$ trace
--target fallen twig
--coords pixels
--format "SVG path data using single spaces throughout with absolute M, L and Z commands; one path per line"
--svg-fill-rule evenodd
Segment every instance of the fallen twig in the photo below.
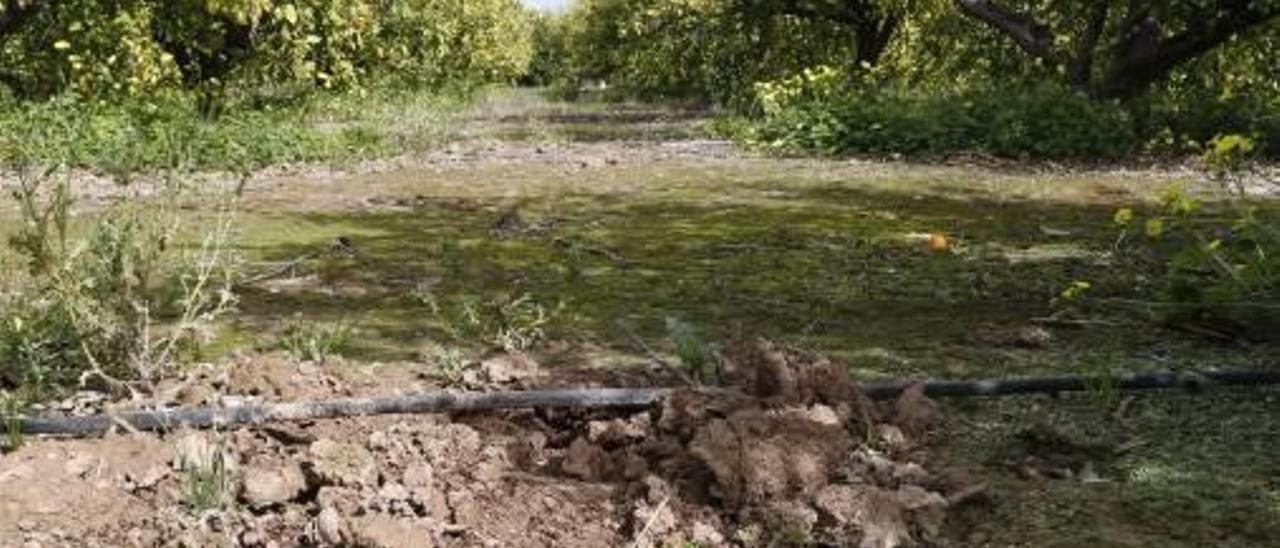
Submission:
M 695 387 L 699 385 L 696 381 L 677 366 L 664 359 L 659 355 L 633 331 L 626 326 L 622 321 L 618 320 L 615 323 L 619 329 L 623 331 L 636 347 L 652 361 L 675 375 L 688 386 Z
M 669 502 L 670 497 L 668 496 L 662 500 L 660 504 L 653 509 L 650 516 L 642 530 L 636 536 L 630 546 L 632 548 L 636 548 L 642 545 L 642 541 L 648 536 L 648 533 L 656 521 L 659 515 L 666 507 Z
M 303 263 L 334 253 L 343 253 L 357 257 L 360 253 L 354 248 L 349 239 L 343 236 L 339 236 L 329 245 L 325 248 L 306 253 L 284 263 L 275 269 L 256 275 L 240 281 L 240 285 L 248 285 L 272 279 L 295 271 Z

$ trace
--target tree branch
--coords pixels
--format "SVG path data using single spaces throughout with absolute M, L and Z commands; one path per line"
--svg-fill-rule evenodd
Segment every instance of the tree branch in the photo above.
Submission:
M 0 8 L 0 39 L 17 28 L 26 20 L 37 12 L 44 4 L 44 0 L 4 0 Z
M 1208 13 L 1194 19 L 1195 23 L 1182 32 L 1163 39 L 1156 38 L 1148 45 L 1133 43 L 1119 49 L 1117 57 L 1104 78 L 1096 87 L 1095 94 L 1103 98 L 1126 99 L 1139 95 L 1152 83 L 1168 74 L 1173 68 L 1203 55 L 1238 34 L 1280 18 L 1280 6 L 1272 5 L 1266 7 L 1254 0 L 1227 0 L 1215 3 Z M 1130 18 L 1130 27 L 1149 21 L 1149 17 L 1140 19 Z M 1133 34 L 1134 28 L 1125 28 L 1124 32 Z
M 819 19 L 850 27 L 853 31 L 857 48 L 856 54 L 859 62 L 875 64 L 883 53 L 902 20 L 897 14 L 884 13 L 869 0 L 831 0 L 823 1 L 803 0 L 746 0 L 747 4 L 774 15 L 786 15 L 808 19 Z
M 1093 9 L 1089 17 L 1085 31 L 1078 43 L 1076 53 L 1068 68 L 1068 78 L 1071 85 L 1077 89 L 1087 89 L 1092 79 L 1093 64 L 1096 47 L 1105 29 L 1109 13 L 1110 3 L 1106 0 L 1094 0 Z
M 1053 61 L 1055 56 L 1052 47 L 1055 38 L 1048 27 L 1029 16 L 1011 10 L 989 0 L 954 0 L 964 14 L 980 21 L 1011 38 L 1019 47 L 1034 57 L 1046 60 Z

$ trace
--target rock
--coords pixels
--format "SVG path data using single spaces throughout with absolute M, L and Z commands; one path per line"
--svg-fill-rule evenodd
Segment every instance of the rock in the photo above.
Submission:
M 289 502 L 297 498 L 306 488 L 306 479 L 301 469 L 295 462 L 276 466 L 252 466 L 245 469 L 240 499 L 253 507 L 258 508 Z
M 637 535 L 629 546 L 642 547 L 649 547 L 662 546 L 664 540 L 676 529 L 677 519 L 666 499 L 655 506 L 642 502 L 634 509 L 632 517 Z
M 882 423 L 877 426 L 877 431 L 881 441 L 886 449 L 894 452 L 898 452 L 906 450 L 910 448 L 910 442 L 903 431 L 895 425 Z
M 155 465 L 140 473 L 126 473 L 124 479 L 124 488 L 132 492 L 151 489 L 157 485 L 161 481 L 169 476 L 170 469 L 161 465 Z
M 357 518 L 352 525 L 352 544 L 372 548 L 432 548 L 436 545 L 432 530 L 419 520 L 393 517 L 383 514 L 370 514 Z
M 806 418 L 817 423 L 830 426 L 836 426 L 840 425 L 842 421 L 834 409 L 826 405 L 820 404 L 815 404 L 806 410 Z
M 86 455 L 78 455 L 69 459 L 64 465 L 64 470 L 68 475 L 83 478 L 99 464 L 98 460 Z
M 823 519 L 831 522 L 840 527 L 854 523 L 866 506 L 866 496 L 864 490 L 849 485 L 833 484 L 825 487 L 816 494 L 814 500 L 814 505 Z
M 265 535 L 260 531 L 256 529 L 250 529 L 243 532 L 240 536 L 240 544 L 242 547 L 251 548 L 262 547 L 265 543 Z
M 480 369 L 483 373 L 485 378 L 491 383 L 500 384 L 507 384 L 532 377 L 537 374 L 538 364 L 527 356 L 520 354 L 502 353 L 485 358 L 480 365 Z
M 322 544 L 337 545 L 343 542 L 343 526 L 342 519 L 338 512 L 332 507 L 324 507 L 317 517 L 315 523 L 315 527 L 318 539 Z
M 928 471 L 918 464 L 909 462 L 901 464 L 895 464 L 892 473 L 892 479 L 901 484 L 912 484 L 919 485 L 928 483 L 930 478 Z
M 695 521 L 691 527 L 690 538 L 696 545 L 708 547 L 720 546 L 724 544 L 725 540 L 723 536 L 717 529 L 702 521 Z
M 765 509 L 770 521 L 774 525 L 773 530 L 809 536 L 818 521 L 818 513 L 808 505 L 793 499 L 777 499 L 766 504 Z
M 597 481 L 601 479 L 605 456 L 604 450 L 581 437 L 576 439 L 570 444 L 560 469 L 566 475 L 587 481 Z
M 1028 326 L 1020 329 L 1017 333 L 1015 340 L 1016 344 L 1028 348 L 1044 348 L 1049 346 L 1053 342 L 1053 337 L 1051 333 L 1043 328 L 1038 326 Z
M 377 463 L 373 455 L 361 445 L 338 442 L 325 438 L 312 443 L 309 450 L 312 467 L 322 483 L 332 485 L 372 485 L 377 479 Z
M 628 420 L 619 419 L 594 421 L 589 421 L 587 429 L 587 440 L 608 447 L 615 447 L 643 439 L 648 435 L 650 427 L 650 420 L 647 413 L 635 416 Z
M 410 497 L 410 493 L 404 486 L 398 483 L 388 483 L 379 490 L 378 496 L 384 500 L 389 502 L 400 501 L 407 501 Z
M 428 463 L 421 461 L 415 461 L 408 466 L 403 473 L 402 478 L 404 485 L 410 488 L 430 487 L 434 486 L 434 471 L 432 466 Z
M 906 389 L 895 402 L 894 409 L 894 416 L 896 424 L 909 436 L 917 440 L 923 437 L 933 428 L 942 422 L 943 416 L 936 403 L 924 395 L 924 384 L 917 383 Z

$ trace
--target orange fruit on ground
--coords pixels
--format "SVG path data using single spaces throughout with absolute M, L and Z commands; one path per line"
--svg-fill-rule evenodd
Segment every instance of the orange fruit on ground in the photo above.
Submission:
M 950 250 L 950 245 L 948 240 L 945 235 L 938 233 L 930 233 L 928 241 L 928 247 L 931 252 L 944 252 Z

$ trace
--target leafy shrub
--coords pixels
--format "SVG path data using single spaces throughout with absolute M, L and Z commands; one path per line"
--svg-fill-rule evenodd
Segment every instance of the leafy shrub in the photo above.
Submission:
M 285 107 L 254 104 L 261 97 L 247 97 L 223 104 L 226 112 L 212 120 L 203 115 L 199 98 L 190 93 L 162 92 L 149 97 L 108 102 L 63 95 L 46 102 L 0 104 L 0 160 L 13 165 L 64 165 L 90 169 L 126 180 L 133 173 L 151 171 L 218 170 L 241 174 L 272 165 L 295 162 L 359 159 L 428 146 L 442 140 L 447 129 L 444 119 L 462 100 L 452 94 L 384 90 L 377 92 L 314 93 Z
M 234 263 L 225 250 L 228 224 L 219 224 L 195 250 L 183 251 L 170 244 L 177 227 L 162 209 L 124 205 L 108 210 L 80 236 L 73 235 L 68 225 L 71 202 L 64 179 L 51 189 L 44 189 L 45 176 L 26 174 L 15 192 L 22 224 L 8 243 L 25 262 L 23 270 L 6 274 L 0 305 L 0 385 L 20 388 L 32 394 L 98 380 L 117 390 L 130 387 L 126 381 L 154 382 L 205 335 L 205 327 L 234 306 L 235 296 L 229 291 L 235 277 Z
M 1249 198 L 1245 177 L 1249 176 L 1250 158 L 1257 148 L 1251 139 L 1236 134 L 1217 137 L 1207 145 L 1203 160 L 1214 180 L 1222 186 L 1214 201 L 1196 200 L 1178 186 L 1166 191 L 1159 211 L 1139 223 L 1129 208 L 1116 213 L 1116 221 L 1126 230 L 1134 224 L 1153 250 L 1155 259 L 1164 263 L 1165 276 L 1162 298 L 1170 305 L 1163 316 L 1168 323 L 1222 336 L 1241 336 L 1274 341 L 1280 333 L 1280 224 L 1274 217 L 1274 210 L 1260 209 Z
M 1127 114 L 1117 106 L 1102 105 L 1052 87 L 1021 89 L 983 89 L 957 93 L 909 90 L 883 85 L 860 85 L 834 68 L 817 68 L 780 81 L 758 84 L 758 96 L 764 115 L 753 138 L 757 143 L 782 152 L 812 151 L 827 154 L 867 153 L 874 154 L 930 155 L 964 151 L 988 153 L 1003 156 L 1059 159 L 1072 158 L 1116 158 L 1127 154 L 1136 143 Z

